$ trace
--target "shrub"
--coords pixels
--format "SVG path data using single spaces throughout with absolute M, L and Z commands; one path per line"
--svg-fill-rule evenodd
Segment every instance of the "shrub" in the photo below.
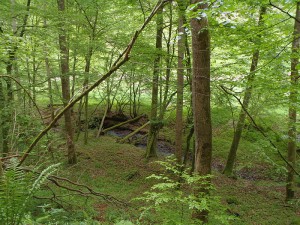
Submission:
M 139 221 L 149 221 L 149 223 L 164 224 L 201 224 L 201 222 L 191 217 L 194 210 L 205 210 L 209 211 L 209 224 L 228 224 L 235 218 L 226 213 L 226 208 L 220 203 L 220 199 L 212 194 L 214 187 L 209 181 L 211 176 L 190 175 L 187 171 L 190 170 L 180 171 L 181 166 L 176 163 L 176 159 L 173 157 L 168 157 L 166 161 L 157 162 L 165 168 L 164 173 L 157 175 L 152 175 L 146 179 L 154 179 L 159 182 L 155 184 L 140 197 L 136 199 L 145 205 L 141 208 L 141 215 Z M 210 190 L 211 194 L 206 194 L 205 192 L 195 195 L 195 190 L 200 186 Z

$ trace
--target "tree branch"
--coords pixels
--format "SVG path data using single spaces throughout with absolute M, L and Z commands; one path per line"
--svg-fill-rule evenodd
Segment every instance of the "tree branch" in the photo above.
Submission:
M 289 13 L 290 12 L 285 11 L 281 8 L 275 5 L 270 1 L 272 0 L 269 0 L 269 5 L 275 8 L 289 16 L 291 18 L 295 20 L 300 23 L 299 19 L 298 19 L 294 16 Z

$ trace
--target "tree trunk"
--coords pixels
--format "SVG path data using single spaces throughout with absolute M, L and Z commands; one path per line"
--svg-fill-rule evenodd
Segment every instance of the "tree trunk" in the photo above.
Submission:
M 172 63 L 174 55 L 174 44 L 172 44 L 172 39 L 171 41 L 173 30 L 173 15 L 172 4 L 170 4 L 169 7 L 169 18 L 170 16 L 168 34 L 166 42 L 166 46 L 167 50 L 166 55 L 166 61 L 165 59 L 166 65 L 166 75 L 164 80 L 160 75 L 161 80 L 160 81 L 160 110 L 159 114 L 160 120 L 163 120 L 165 113 L 169 103 L 168 99 L 169 95 L 170 84 L 171 72 Z M 164 90 L 163 92 L 163 88 L 164 86 Z
M 290 200 L 294 198 L 295 186 L 295 173 L 292 167 L 296 167 L 296 140 L 297 136 L 296 125 L 297 113 L 296 106 L 297 108 L 298 83 L 299 73 L 297 67 L 299 63 L 299 59 L 300 35 L 300 23 L 298 22 L 300 19 L 300 2 L 297 2 L 296 17 L 298 21 L 295 20 L 293 36 L 294 38 L 292 45 L 291 68 L 290 84 L 289 107 L 289 123 L 288 138 L 289 136 L 288 145 L 288 155 L 287 160 L 291 166 L 288 165 L 287 168 L 288 172 L 287 173 L 286 196 L 286 201 Z
M 7 96 L 3 95 L 3 102 L 4 104 L 2 118 L 3 122 L 2 129 L 3 142 L 2 140 L 3 154 L 6 155 L 9 151 L 9 134 L 10 124 L 12 124 L 11 114 L 13 105 L 13 96 L 12 83 L 11 79 L 6 78 L 8 79 L 5 79 L 6 85 L 6 90 Z M 12 76 L 12 70 L 13 66 L 14 54 L 13 53 L 9 51 L 9 59 L 6 65 L 6 72 L 8 76 Z M 4 92 L 2 86 L 2 94 L 6 93 Z
M 46 54 L 45 59 L 45 64 L 47 76 L 48 83 L 47 81 L 48 87 L 48 91 L 49 103 L 49 107 L 51 115 L 51 120 L 55 119 L 54 118 L 54 115 L 53 100 L 52 88 L 51 73 L 50 65 L 48 56 Z
M 179 10 L 178 27 L 178 55 L 177 82 L 177 93 L 176 116 L 176 128 L 175 126 L 176 134 L 175 149 L 175 153 L 178 163 L 180 163 L 181 165 L 183 152 L 182 150 L 183 148 L 183 100 L 184 78 L 184 64 L 185 42 L 185 37 L 186 39 L 184 24 L 185 2 L 185 0 L 179 0 L 178 3 Z
M 84 84 L 84 89 L 88 89 L 89 79 L 90 66 L 92 54 L 92 49 L 90 48 L 88 52 L 88 54 L 85 60 L 86 60 L 85 71 L 85 78 L 83 86 Z M 84 99 L 85 104 L 85 108 L 84 112 L 85 116 L 84 133 L 84 144 L 87 144 L 88 142 L 88 105 L 89 95 L 87 94 Z
M 160 127 L 160 122 L 158 116 L 158 85 L 160 69 L 161 57 L 162 44 L 163 24 L 163 17 L 162 13 L 163 9 L 162 7 L 157 11 L 156 30 L 156 46 L 157 54 L 154 63 L 153 79 L 152 84 L 152 100 L 151 107 L 150 124 L 150 128 L 147 141 L 146 156 L 146 158 L 155 157 L 157 156 L 157 139 Z
M 6 126 L 5 114 L 5 100 L 3 84 L 1 77 L 0 79 L 0 130 L 0 147 L 2 150 L 2 152 L 3 156 L 7 156 L 5 155 L 7 154 L 9 149 L 8 146 L 8 142 L 6 139 L 8 135 L 8 129 Z
M 32 90 L 33 106 L 36 102 L 36 71 L 37 73 L 36 65 L 36 61 L 35 52 L 33 55 L 32 61 L 33 59 L 32 66 L 32 72 L 33 70 L 32 77 Z M 33 52 L 37 51 L 36 50 L 33 44 Z
M 66 33 L 63 27 L 64 23 L 60 24 L 62 25 L 61 30 L 59 36 L 60 54 L 61 54 L 60 58 L 61 76 L 62 94 L 64 106 L 65 107 L 67 106 L 69 101 L 70 101 L 70 92 L 69 69 L 69 53 L 67 45 L 66 34 Z M 71 113 L 71 108 L 67 110 L 66 110 L 64 114 L 65 124 L 65 129 L 67 141 L 68 155 L 68 163 L 70 164 L 74 164 L 77 162 L 74 143 L 73 138 L 74 134 Z M 65 10 L 65 0 L 57 0 L 58 6 L 58 10 L 64 12 Z
M 253 86 L 253 82 L 255 77 L 255 72 L 258 64 L 259 56 L 259 51 L 258 49 L 253 53 L 251 66 L 250 68 L 250 72 L 247 78 L 246 90 L 244 96 L 243 102 L 243 106 L 240 112 L 239 117 L 233 139 L 225 168 L 223 172 L 224 174 L 228 176 L 232 176 L 233 174 L 233 170 L 236 158 L 236 155 L 238 147 L 241 137 L 245 122 L 246 117 L 246 113 L 245 110 L 248 110 L 249 105 L 252 93 Z M 260 28 L 263 24 L 263 17 L 266 13 L 266 7 L 262 5 L 260 12 L 259 20 L 258 24 Z M 259 39 L 261 39 L 261 35 L 257 36 L 259 42 Z
M 202 16 L 201 18 L 194 18 L 191 20 L 192 38 L 193 71 L 192 91 L 194 119 L 195 149 L 195 173 L 206 176 L 211 173 L 212 145 L 212 130 L 211 123 L 210 100 L 210 37 L 208 27 L 208 20 L 206 16 Z M 199 210 L 194 212 L 193 216 L 205 223 L 207 222 L 208 210 Z M 207 4 L 200 0 L 192 0 L 193 4 L 199 3 L 196 10 L 207 8 Z M 208 194 L 208 190 L 200 186 L 195 194 L 198 195 L 201 191 Z

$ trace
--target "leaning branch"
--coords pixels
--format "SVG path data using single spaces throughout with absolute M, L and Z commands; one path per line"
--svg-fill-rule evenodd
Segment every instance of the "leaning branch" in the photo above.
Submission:
M 19 165 L 21 165 L 25 160 L 33 149 L 41 139 L 41 138 L 47 134 L 47 133 L 56 123 L 64 114 L 65 112 L 73 106 L 79 101 L 86 95 L 94 89 L 105 80 L 109 77 L 128 61 L 132 48 L 134 45 L 139 35 L 145 28 L 157 12 L 165 3 L 169 1 L 170 0 L 162 0 L 164 1 L 159 1 L 153 9 L 151 13 L 139 30 L 136 31 L 131 40 L 125 49 L 122 53 L 114 63 L 111 69 L 88 88 L 83 91 L 78 97 L 74 99 L 65 106 L 62 110 L 52 121 L 46 128 L 39 133 L 31 144 L 25 152 L 20 160 Z
M 289 16 L 291 18 L 295 20 L 300 23 L 299 19 L 292 15 L 288 12 L 277 6 L 272 3 L 271 0 L 269 0 L 269 5 L 275 8 Z
M 39 108 L 29 92 L 28 91 L 17 79 L 11 76 L 7 75 L 0 75 L 0 78 L 8 78 L 14 80 L 24 91 L 28 96 L 30 100 L 31 100 L 33 104 L 36 108 L 38 113 L 39 113 L 39 117 L 40 116 L 42 121 L 43 121 L 43 117 Z
M 230 95 L 234 97 L 239 103 L 244 111 L 250 119 L 253 124 L 255 127 L 271 145 L 273 147 L 276 149 L 279 155 L 286 164 L 299 176 L 300 176 L 300 174 L 287 160 L 282 154 L 278 148 L 274 143 L 265 133 L 257 124 L 253 118 L 249 113 L 248 111 L 244 106 L 242 102 L 239 97 L 238 97 L 233 93 L 228 91 L 228 89 L 221 85 L 220 87 L 225 93 Z

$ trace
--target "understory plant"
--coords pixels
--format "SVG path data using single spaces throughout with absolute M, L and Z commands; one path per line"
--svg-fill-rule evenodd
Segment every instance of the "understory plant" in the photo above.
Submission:
M 191 216 L 195 210 L 200 211 L 204 210 L 209 212 L 209 224 L 230 224 L 230 221 L 235 219 L 233 216 L 228 214 L 225 207 L 220 203 L 220 198 L 214 195 L 215 188 L 210 181 L 212 177 L 210 176 L 201 176 L 189 173 L 190 169 L 182 170 L 180 165 L 176 163 L 176 159 L 172 156 L 163 161 L 158 162 L 163 168 L 164 172 L 158 175 L 152 175 L 146 178 L 156 180 L 156 183 L 151 187 L 149 191 L 144 192 L 142 196 L 135 199 L 144 205 L 140 208 L 141 212 L 139 220 L 140 224 L 172 224 L 176 225 L 193 224 L 200 224 L 202 223 Z M 200 188 L 208 190 L 199 194 L 200 191 L 194 192 Z
M 0 218 L 1 224 L 6 225 L 16 225 L 21 224 L 26 215 L 30 211 L 28 207 L 32 201 L 34 194 L 40 189 L 42 184 L 44 184 L 49 176 L 56 171 L 59 164 L 52 165 L 43 170 L 37 177 L 34 172 L 26 172 L 17 166 L 19 162 L 15 159 L 11 159 L 3 173 L 0 177 Z

